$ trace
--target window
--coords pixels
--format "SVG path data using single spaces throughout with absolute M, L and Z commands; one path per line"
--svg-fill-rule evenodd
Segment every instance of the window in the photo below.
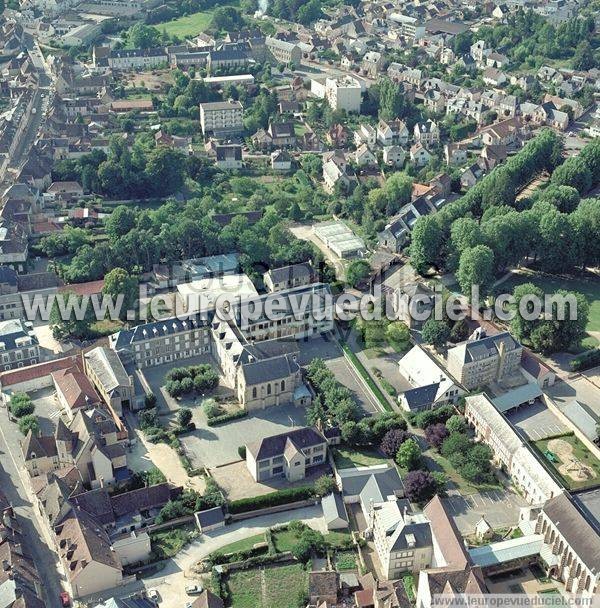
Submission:
M 252 392 L 252 396 L 254 399 L 257 398 L 257 388 L 255 387 L 253 387 Z
M 274 457 L 272 460 L 273 465 L 282 464 L 283 462 L 283 456 L 277 456 L 279 457 Z
M 323 461 L 323 456 L 322 454 L 313 457 L 313 463 L 319 463 Z
M 271 395 L 271 384 L 269 384 L 271 383 L 267 384 L 267 395 Z
M 282 380 L 281 383 L 281 391 L 285 391 L 285 380 Z
M 274 475 L 278 475 L 283 473 L 283 466 L 279 466 L 274 468 L 273 467 L 272 474 Z
M 262 469 L 266 468 L 270 466 L 270 460 L 268 459 L 264 460 L 259 462 L 259 468 Z

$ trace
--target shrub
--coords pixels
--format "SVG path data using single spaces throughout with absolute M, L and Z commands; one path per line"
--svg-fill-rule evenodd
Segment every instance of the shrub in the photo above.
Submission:
M 425 438 L 429 445 L 439 451 L 444 441 L 450 434 L 446 426 L 442 423 L 437 423 L 427 427 L 425 430 Z
M 179 426 L 183 429 L 187 429 L 191 423 L 192 417 L 192 411 L 188 408 L 183 408 L 178 411 L 177 416 L 177 421 Z
M 35 406 L 30 397 L 25 393 L 15 393 L 10 400 L 9 408 L 11 413 L 17 418 L 21 418 L 25 416 L 33 414 Z
M 421 462 L 421 450 L 415 439 L 407 439 L 400 447 L 396 455 L 396 461 L 399 466 L 410 471 L 418 468 Z
M 155 428 L 160 428 L 161 426 L 160 421 L 158 416 L 158 412 L 157 408 L 152 408 L 143 410 L 138 413 L 138 419 L 140 428 L 148 433 L 150 429 Z
M 589 369 L 598 365 L 600 365 L 600 348 L 588 351 L 574 358 L 570 363 L 570 367 L 572 371 L 581 371 Z
M 246 446 L 244 445 L 238 447 L 238 453 L 240 457 L 242 460 L 246 460 Z
M 150 392 L 145 395 L 145 407 L 148 409 L 153 407 L 156 405 L 157 401 L 156 395 L 154 393 Z
M 322 554 L 325 550 L 326 543 L 323 534 L 313 529 L 307 528 L 300 535 L 298 541 L 291 551 L 294 556 L 301 562 L 306 562 L 311 556 L 313 552 L 320 554 Z
M 247 410 L 241 410 L 236 412 L 225 414 L 211 418 L 207 422 L 207 426 L 214 426 L 228 422 L 245 417 L 249 414 Z
M 429 471 L 416 470 L 408 472 L 404 480 L 404 485 L 407 498 L 412 502 L 423 502 L 432 498 L 438 490 L 438 485 L 435 478 Z
M 335 479 L 332 477 L 327 475 L 323 475 L 315 481 L 314 487 L 316 494 L 320 496 L 324 496 L 337 489 L 337 485 Z
M 443 423 L 455 413 L 454 408 L 450 405 L 445 405 L 436 408 L 419 412 L 412 416 L 412 421 L 414 425 L 420 428 L 425 428 L 430 425 L 441 422 Z
M 220 406 L 216 402 L 214 399 L 207 399 L 203 401 L 202 406 L 208 419 L 213 418 L 219 415 L 221 410 Z
M 20 431 L 23 435 L 27 435 L 29 433 L 30 429 L 34 435 L 40 432 L 40 427 L 38 419 L 34 414 L 30 414 L 24 416 L 19 420 L 18 425 Z
M 307 499 L 314 498 L 316 494 L 315 489 L 311 486 L 302 486 L 304 487 L 290 488 L 270 493 L 263 495 L 241 499 L 234 501 L 229 504 L 229 512 L 233 514 L 241 513 L 290 503 Z
M 394 458 L 396 455 L 400 447 L 405 441 L 411 437 L 410 433 L 401 429 L 392 429 L 385 434 L 381 442 L 380 447 L 381 451 L 389 458 Z
M 465 433 L 467 429 L 467 423 L 465 418 L 461 415 L 455 414 L 449 418 L 446 422 L 446 427 L 450 433 L 456 432 L 461 433 Z

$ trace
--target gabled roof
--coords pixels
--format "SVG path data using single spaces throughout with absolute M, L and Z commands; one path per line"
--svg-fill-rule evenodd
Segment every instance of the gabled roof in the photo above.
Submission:
M 262 440 L 246 445 L 247 449 L 257 461 L 282 455 L 284 454 L 288 441 L 292 441 L 298 450 L 326 443 L 325 437 L 317 430 L 311 427 L 306 427 L 263 438 Z

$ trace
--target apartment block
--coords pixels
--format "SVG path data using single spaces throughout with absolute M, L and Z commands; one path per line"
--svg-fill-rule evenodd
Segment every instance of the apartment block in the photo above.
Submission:
M 8 370 L 31 365 L 38 363 L 40 359 L 40 349 L 38 340 L 33 332 L 32 328 L 25 324 L 19 319 L 12 319 L 0 322 L 0 364 L 4 370 Z
M 204 103 L 200 104 L 200 120 L 203 133 L 206 136 L 211 134 L 217 137 L 238 134 L 243 131 L 243 105 L 238 101 L 226 101 L 218 102 Z
M 325 98 L 330 107 L 334 110 L 344 110 L 347 112 L 359 112 L 362 99 L 362 90 L 360 82 L 354 78 L 348 76 L 341 78 L 327 78 L 325 84 Z

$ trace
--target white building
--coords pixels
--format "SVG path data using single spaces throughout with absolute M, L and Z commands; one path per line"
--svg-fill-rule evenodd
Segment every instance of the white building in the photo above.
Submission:
M 200 103 L 200 120 L 203 133 L 205 136 L 212 133 L 216 136 L 239 133 L 243 131 L 243 105 L 238 101 L 226 101 L 222 102 Z
M 337 110 L 344 110 L 348 112 L 359 112 L 362 98 L 362 88 L 360 82 L 352 77 L 347 76 L 339 79 L 327 78 L 325 85 L 325 98 L 332 109 Z

